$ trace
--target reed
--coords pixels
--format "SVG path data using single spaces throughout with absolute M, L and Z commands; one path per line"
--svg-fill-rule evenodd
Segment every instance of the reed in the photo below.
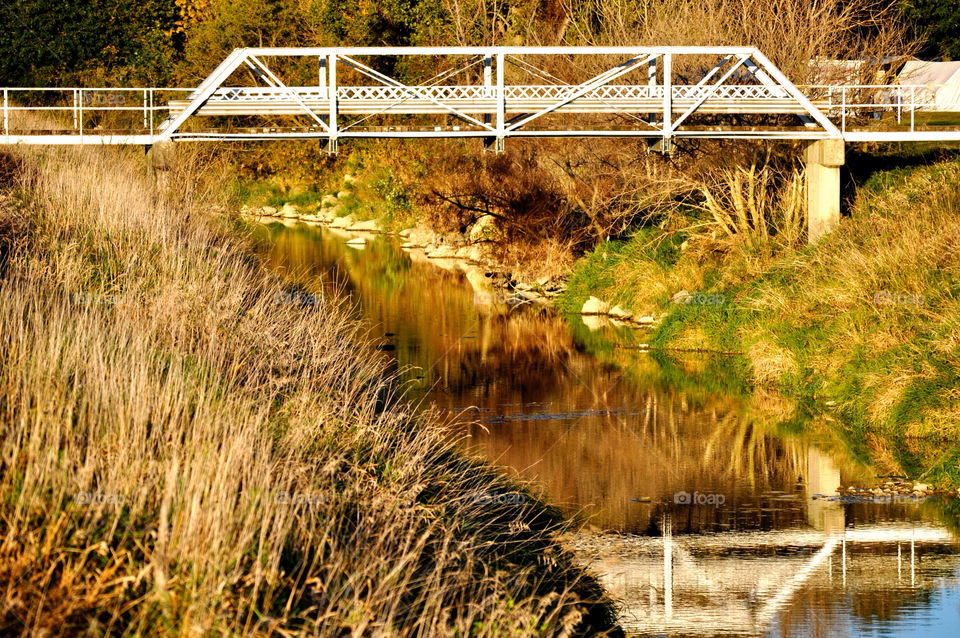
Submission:
M 776 171 L 768 167 L 759 167 L 754 163 L 747 167 L 738 166 L 731 169 L 722 170 L 712 184 L 700 186 L 702 202 L 698 206 L 724 234 L 733 239 L 740 239 L 750 250 L 756 250 L 776 242 L 782 250 L 798 246 L 805 231 L 806 209 L 803 173 L 796 169 L 785 173 Z
M 458 453 L 435 417 L 414 415 L 401 400 L 361 327 L 349 319 L 338 298 L 308 293 L 270 272 L 254 256 L 237 223 L 212 211 L 229 206 L 224 194 L 228 171 L 197 151 L 180 156 L 163 189 L 153 185 L 138 154 L 102 149 L 15 149 L 2 158 L 0 214 L 0 539 L 0 625 L 4 634 L 72 633 L 158 635 L 518 635 L 598 632 L 611 627 L 610 609 L 597 585 L 554 539 L 564 528 L 560 518 L 522 487 Z

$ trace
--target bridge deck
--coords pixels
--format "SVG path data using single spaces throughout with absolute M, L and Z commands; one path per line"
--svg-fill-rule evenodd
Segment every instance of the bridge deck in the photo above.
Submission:
M 498 97 L 492 87 L 480 85 L 401 87 L 337 86 L 337 111 L 345 115 L 395 114 L 447 114 L 452 109 L 464 113 L 486 115 L 497 114 Z M 320 87 L 298 87 L 287 89 L 267 89 L 227 88 L 218 90 L 195 114 L 202 116 L 263 115 L 303 115 L 305 107 L 319 113 L 328 113 L 330 106 L 328 91 Z M 698 112 L 711 114 L 805 114 L 803 107 L 781 91 L 750 85 L 725 87 L 719 95 L 709 95 L 706 87 L 678 85 L 673 87 L 672 109 L 682 112 L 700 103 Z M 659 86 L 615 85 L 588 92 L 555 109 L 559 113 L 631 114 L 662 113 L 664 109 L 664 88 Z M 507 112 L 536 112 L 569 98 L 577 87 L 528 85 L 504 87 L 504 107 Z M 168 112 L 177 114 L 189 106 L 191 100 L 171 100 Z M 814 103 L 826 109 L 828 100 L 819 100 Z

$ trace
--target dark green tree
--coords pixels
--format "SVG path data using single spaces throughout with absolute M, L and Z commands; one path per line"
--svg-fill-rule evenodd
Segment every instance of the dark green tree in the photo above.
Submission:
M 901 0 L 900 5 L 902 13 L 911 26 L 915 34 L 923 40 L 921 54 L 928 57 L 945 56 L 955 60 L 960 59 L 960 0 Z
M 158 83 L 166 78 L 176 51 L 172 32 L 179 13 L 173 0 L 9 0 L 0 4 L 0 21 L 4 26 L 0 31 L 0 83 L 9 86 L 19 86 L 82 83 L 85 77 L 95 77 L 101 80 Z

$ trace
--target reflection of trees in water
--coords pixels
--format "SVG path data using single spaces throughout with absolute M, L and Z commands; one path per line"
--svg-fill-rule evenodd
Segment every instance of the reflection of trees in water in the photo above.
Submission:
M 708 407 L 691 407 L 681 394 L 658 390 L 640 390 L 618 382 L 616 373 L 608 372 L 583 377 L 591 387 L 542 388 L 537 400 L 560 403 L 573 397 L 570 408 L 580 414 L 590 408 L 610 406 L 611 414 L 588 414 L 571 419 L 486 423 L 489 434 L 478 426 L 470 429 L 476 443 L 488 457 L 513 468 L 529 468 L 524 474 L 539 481 L 553 502 L 586 504 L 593 523 L 605 528 L 656 533 L 656 522 L 664 511 L 673 511 L 678 530 L 759 528 L 764 529 L 799 523 L 803 518 L 802 501 L 777 494 L 761 495 L 772 490 L 791 492 L 804 471 L 805 447 L 768 434 L 743 419 L 734 403 L 721 401 Z M 674 504 L 673 495 L 678 491 L 724 494 L 726 501 L 721 507 Z M 501 397 L 487 399 L 493 408 Z M 596 396 L 607 398 L 598 404 Z M 615 411 L 626 406 L 625 414 Z
M 803 452 L 798 450 L 796 446 L 785 447 L 781 441 L 774 442 L 749 419 L 736 415 L 728 415 L 717 421 L 715 430 L 709 436 L 704 455 L 704 462 L 723 467 L 726 474 L 746 476 L 750 481 L 756 477 L 758 468 L 770 468 L 779 469 L 789 465 L 794 481 L 798 478 L 797 469 L 803 465 Z
M 399 370 L 420 367 L 424 378 L 415 384 L 432 390 L 426 401 L 457 413 L 469 406 L 483 426 L 468 427 L 472 442 L 484 455 L 537 480 L 554 503 L 585 504 L 599 526 L 621 529 L 642 529 L 649 524 L 655 505 L 634 501 L 639 498 L 670 499 L 676 490 L 718 489 L 730 494 L 730 505 L 710 514 L 690 506 L 682 514 L 704 514 L 703 525 L 728 527 L 747 516 L 763 517 L 759 509 L 740 505 L 739 497 L 746 491 L 784 486 L 797 479 L 796 453 L 739 418 L 735 401 L 720 399 L 707 403 L 670 389 L 654 389 L 612 364 L 598 364 L 595 358 L 579 349 L 565 320 L 547 312 L 478 312 L 473 293 L 461 275 L 426 266 L 408 270 L 383 265 L 406 259 L 388 246 L 375 244 L 357 253 L 325 238 L 319 251 L 310 230 L 276 246 L 299 269 L 325 273 L 331 261 L 366 302 L 364 314 L 393 336 Z
M 603 364 L 582 349 L 583 342 L 563 319 L 549 312 L 510 312 L 506 307 L 478 309 L 474 292 L 461 273 L 413 263 L 390 242 L 369 242 L 365 250 L 353 250 L 326 232 L 300 226 L 272 231 L 271 263 L 314 285 L 360 293 L 366 323 L 392 346 L 401 379 L 408 381 L 413 400 L 422 397 L 455 415 L 474 405 L 467 415 L 485 426 L 466 426 L 473 445 L 486 456 L 541 483 L 551 501 L 577 509 L 581 504 L 601 527 L 642 531 L 670 510 L 683 529 L 769 528 L 793 523 L 799 508 L 769 491 L 791 491 L 804 472 L 805 445 L 776 435 L 777 415 L 793 408 L 767 401 L 759 417 L 747 416 L 740 401 L 689 384 L 678 385 L 657 381 L 663 375 L 663 363 L 630 350 L 607 349 Z M 678 490 L 723 493 L 728 499 L 721 508 L 678 506 L 671 499 Z

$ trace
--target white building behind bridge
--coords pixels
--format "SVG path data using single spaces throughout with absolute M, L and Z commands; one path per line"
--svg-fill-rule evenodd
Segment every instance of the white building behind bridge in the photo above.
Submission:
M 913 60 L 906 63 L 897 78 L 896 84 L 916 87 L 916 109 L 931 111 L 960 111 L 960 61 L 950 62 L 933 62 Z

